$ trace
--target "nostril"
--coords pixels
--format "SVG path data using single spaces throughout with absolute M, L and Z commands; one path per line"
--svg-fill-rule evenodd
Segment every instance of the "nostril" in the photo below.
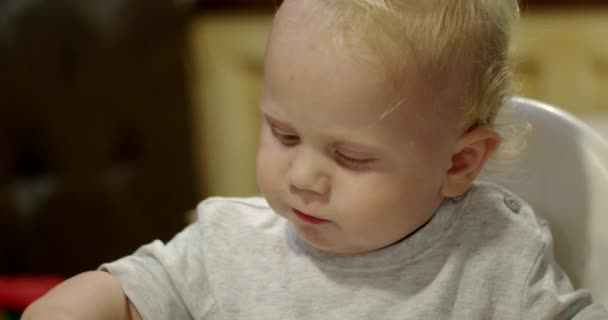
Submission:
M 326 166 L 323 161 L 323 155 L 320 156 L 315 150 L 308 150 L 301 148 L 299 150 L 299 154 L 293 158 L 288 169 L 288 177 L 290 185 L 292 186 L 294 191 L 306 192 L 318 195 L 323 195 L 329 192 L 330 186 L 330 180 L 325 171 Z
M 324 175 L 321 175 L 317 180 L 313 189 L 316 192 L 323 195 L 328 194 L 330 190 L 330 182 L 328 177 Z
M 327 195 L 330 191 L 330 182 L 328 177 L 324 175 L 317 175 L 319 176 L 312 177 L 305 182 L 301 181 L 295 181 L 297 182 L 292 181 L 291 186 L 292 192 L 307 193 L 318 195 Z

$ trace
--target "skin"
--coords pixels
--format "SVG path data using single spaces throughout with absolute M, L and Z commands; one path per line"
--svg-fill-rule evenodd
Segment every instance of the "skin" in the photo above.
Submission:
M 330 17 L 315 9 L 315 0 L 287 0 L 278 12 L 268 48 L 265 66 L 265 88 L 260 108 L 264 119 L 258 152 L 257 175 L 260 188 L 273 209 L 292 223 L 299 236 L 310 245 L 325 251 L 342 254 L 364 253 L 388 246 L 408 236 L 431 218 L 446 197 L 459 195 L 466 190 L 487 157 L 498 143 L 498 136 L 490 130 L 480 129 L 466 132 L 457 126 L 459 119 L 440 117 L 430 111 L 429 85 L 420 85 L 415 75 L 405 75 L 396 85 L 393 77 L 377 64 L 357 58 L 352 54 L 353 48 L 342 45 L 330 36 L 338 33 L 322 23 Z M 295 210 L 326 221 L 320 224 L 306 221 L 298 217 Z
M 468 130 L 458 127 L 459 119 L 456 114 L 441 117 L 429 110 L 434 94 L 432 85 L 420 83 L 415 74 L 405 75 L 397 82 L 378 64 L 356 58 L 351 48 L 342 46 L 333 37 L 339 30 L 331 30 L 331 17 L 314 10 L 320 0 L 286 0 L 277 14 L 269 43 L 265 65 L 265 89 L 261 103 L 261 110 L 264 117 L 258 154 L 257 173 L 259 186 L 273 209 L 292 223 L 301 238 L 314 247 L 339 254 L 363 253 L 389 246 L 412 233 L 429 220 L 445 198 L 458 196 L 467 190 L 501 139 L 494 131 L 482 128 Z M 141 316 L 123 292 L 117 279 L 102 270 L 83 273 L 65 281 L 26 309 L 22 319 L 85 319 L 140 320 Z M 295 214 L 294 209 L 324 220 L 321 224 L 305 222 Z
M 141 320 L 142 318 L 123 292 L 118 281 L 108 273 L 100 271 L 90 271 L 75 276 L 60 284 L 27 308 L 22 316 L 21 320 L 33 320 L 42 319 L 47 320 L 96 319 Z

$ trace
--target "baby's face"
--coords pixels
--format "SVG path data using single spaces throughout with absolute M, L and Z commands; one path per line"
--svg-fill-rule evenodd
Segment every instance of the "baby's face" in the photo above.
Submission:
M 426 89 L 416 85 L 416 76 L 411 76 L 408 84 L 398 86 L 380 67 L 356 58 L 344 47 L 331 40 L 332 31 L 315 27 L 314 20 L 324 18 L 308 14 L 308 4 L 315 0 L 287 0 L 279 11 L 268 49 L 265 68 L 265 88 L 260 108 L 264 118 L 258 155 L 257 171 L 259 187 L 273 209 L 292 223 L 301 238 L 314 247 L 336 253 L 361 253 L 385 247 L 404 238 L 430 219 L 443 200 L 440 190 L 451 162 L 451 147 L 457 137 L 456 131 L 443 126 L 442 122 L 434 117 L 421 93 Z

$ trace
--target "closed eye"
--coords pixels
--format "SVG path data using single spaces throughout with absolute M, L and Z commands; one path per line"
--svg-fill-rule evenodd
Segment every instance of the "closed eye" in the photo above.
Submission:
M 351 156 L 339 151 L 335 151 L 335 155 L 338 162 L 340 164 L 347 167 L 357 169 L 361 169 L 373 163 L 377 159 L 365 157 L 363 158 L 355 157 Z
M 271 125 L 271 130 L 274 137 L 281 143 L 286 146 L 292 146 L 298 144 L 300 141 L 299 137 L 275 126 Z

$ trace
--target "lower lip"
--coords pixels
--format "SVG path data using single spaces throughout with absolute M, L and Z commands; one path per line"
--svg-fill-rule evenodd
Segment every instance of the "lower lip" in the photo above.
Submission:
M 318 218 L 307 215 L 297 210 L 293 209 L 293 211 L 296 216 L 297 217 L 304 222 L 311 224 L 317 225 L 324 224 L 330 222 L 329 220 L 320 219 Z

